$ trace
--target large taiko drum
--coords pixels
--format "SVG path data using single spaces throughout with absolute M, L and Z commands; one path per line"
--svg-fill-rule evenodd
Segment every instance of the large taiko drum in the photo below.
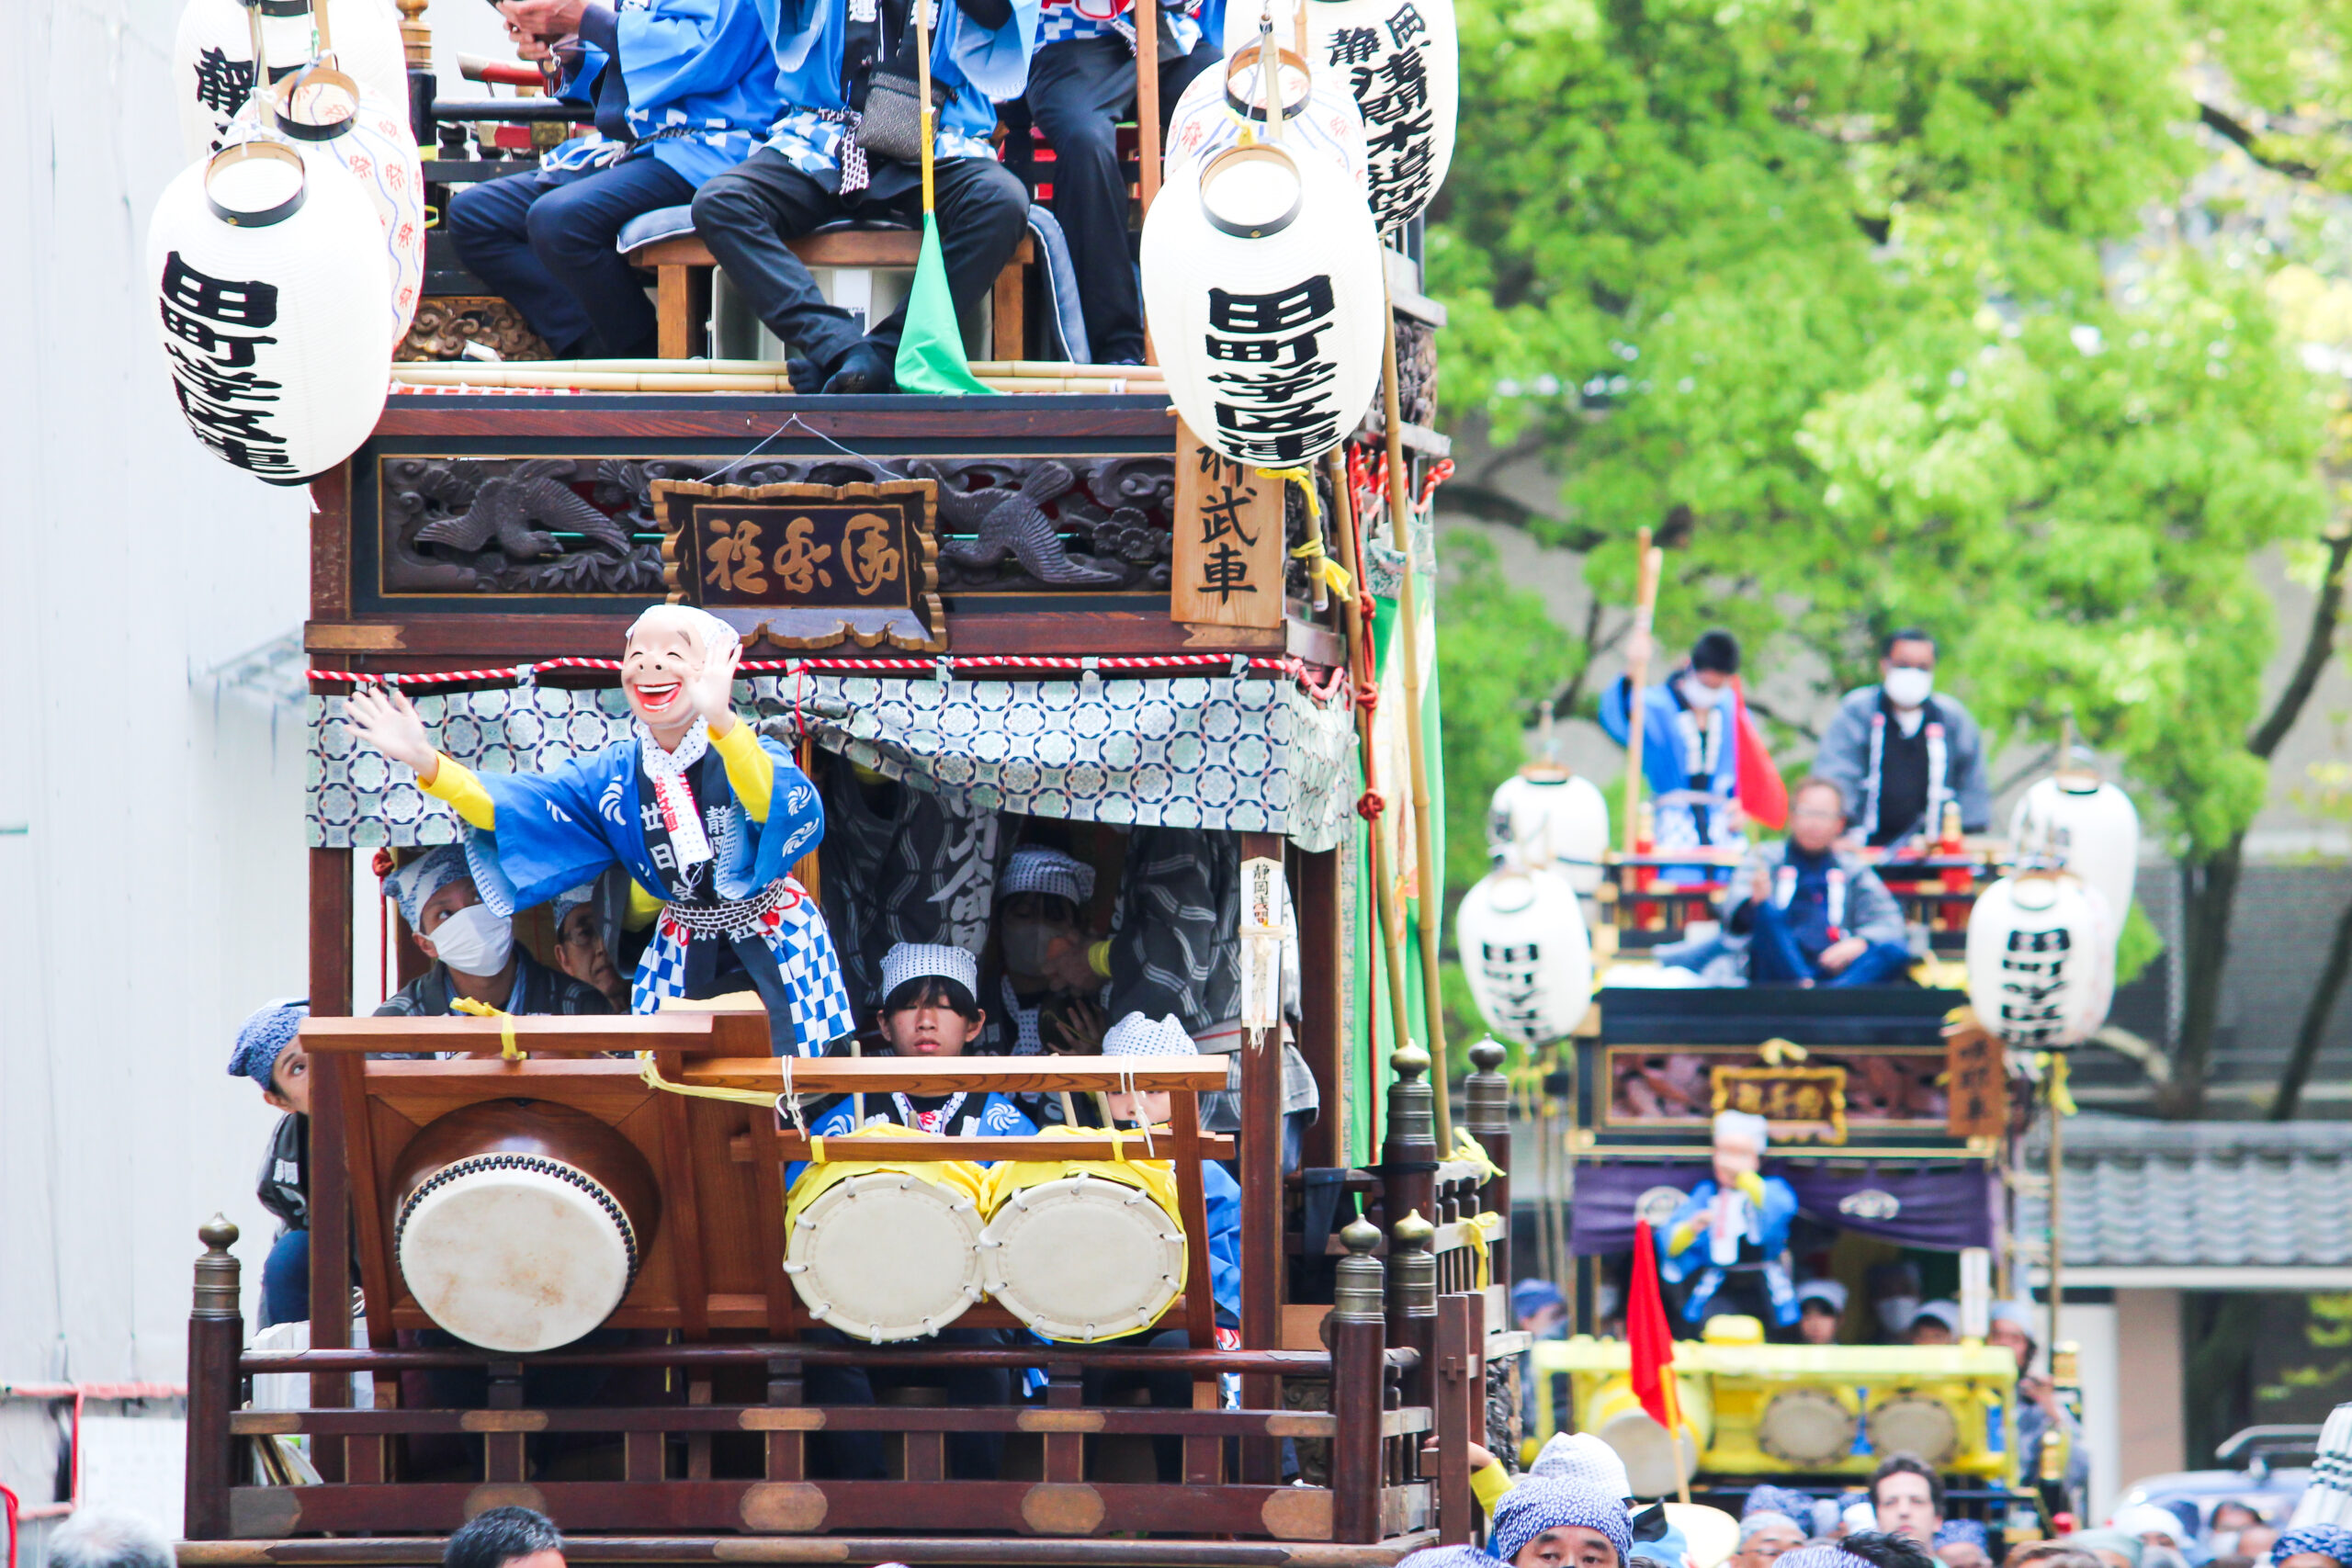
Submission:
M 982 1169 L 971 1161 L 880 1161 L 834 1158 L 808 1164 L 787 1195 L 785 1270 L 812 1316 L 855 1338 L 881 1344 L 934 1335 L 983 1296 L 978 1250 L 981 1231 Z M 916 1139 L 928 1134 L 895 1126 L 879 1126 L 824 1141 L 836 1149 L 863 1135 Z
M 571 1343 L 605 1323 L 625 1297 L 651 1244 L 662 1213 L 659 1188 L 642 1155 L 619 1132 L 583 1111 L 547 1101 L 502 1099 L 453 1111 L 429 1124 L 403 1151 L 393 1176 L 390 1218 L 396 1267 L 418 1303 L 435 1324 L 470 1345 L 507 1352 L 537 1352 Z
M 1187 1255 L 1172 1161 L 1136 1159 L 1001 1162 L 989 1170 L 982 1199 L 989 1222 L 979 1243 L 982 1275 L 989 1294 L 1042 1337 L 1053 1341 L 1088 1343 L 1125 1336 L 1150 1326 L 1182 1296 L 1187 1280 Z M 1101 1129 L 1055 1127 L 1040 1136 L 1104 1137 Z

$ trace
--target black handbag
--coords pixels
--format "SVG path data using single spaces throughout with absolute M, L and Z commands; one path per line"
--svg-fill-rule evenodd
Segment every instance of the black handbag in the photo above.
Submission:
M 876 63 L 870 74 L 856 140 L 870 157 L 882 157 L 910 164 L 920 164 L 922 152 L 920 91 L 911 49 L 907 47 L 887 62 Z M 933 111 L 944 107 L 950 96 L 940 84 L 933 84 Z

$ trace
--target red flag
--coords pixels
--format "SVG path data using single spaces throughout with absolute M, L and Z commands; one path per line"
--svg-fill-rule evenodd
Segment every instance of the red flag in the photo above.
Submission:
M 1772 829 L 1783 829 L 1787 820 L 1789 802 L 1785 784 L 1747 708 L 1739 677 L 1735 676 L 1736 726 L 1736 789 L 1741 811 L 1751 820 Z
M 1653 1231 L 1648 1222 L 1637 1220 L 1626 1325 L 1631 1358 L 1631 1383 L 1645 1412 L 1671 1432 L 1679 1425 L 1679 1403 L 1672 1383 L 1673 1342 L 1662 1298 Z

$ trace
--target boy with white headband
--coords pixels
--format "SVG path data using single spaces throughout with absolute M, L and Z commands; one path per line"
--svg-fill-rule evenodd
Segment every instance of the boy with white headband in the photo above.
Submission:
M 782 744 L 758 737 L 731 708 L 741 639 L 723 620 L 685 605 L 656 605 L 639 616 L 627 638 L 620 679 L 634 732 L 597 752 L 542 773 L 477 775 L 435 749 L 413 706 L 398 692 L 362 687 L 348 699 L 347 715 L 361 739 L 415 771 L 421 788 L 453 806 L 467 825 L 466 852 L 481 900 L 501 917 L 548 900 L 619 863 L 633 879 L 632 904 L 644 910 L 666 903 L 635 974 L 632 1010 L 654 1013 L 665 1000 L 756 989 L 766 1008 L 775 1053 L 817 1055 L 854 1025 L 829 931 L 815 901 L 787 872 L 823 835 L 818 793 Z
M 894 943 L 883 957 L 878 1024 L 885 1045 L 895 1057 L 916 1060 L 953 1059 L 966 1055 L 981 1037 L 986 1015 L 977 1002 L 978 965 L 971 953 L 950 945 Z M 1034 1135 L 1037 1128 L 1006 1095 L 995 1092 L 954 1091 L 944 1095 L 865 1095 L 863 1126 L 888 1123 L 946 1135 L 1008 1137 Z M 859 1128 L 854 1100 L 845 1095 L 809 1122 L 810 1135 L 834 1138 Z

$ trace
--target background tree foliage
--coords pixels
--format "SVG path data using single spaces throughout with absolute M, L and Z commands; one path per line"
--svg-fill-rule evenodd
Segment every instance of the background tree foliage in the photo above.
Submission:
M 2314 680 L 2334 642 L 2346 545 L 2332 536 L 2330 454 L 2345 382 L 2313 375 L 2300 357 L 2331 309 L 2346 327 L 2341 207 L 2328 190 L 2344 164 L 2342 61 L 2352 5 L 2268 0 L 1462 0 L 1463 138 L 1428 250 L 1432 288 L 1452 308 L 1444 392 L 1452 412 L 1487 416 L 1498 447 L 1539 453 L 1561 479 L 1557 510 L 1531 514 L 1472 487 L 1448 500 L 1524 524 L 1543 542 L 1581 550 L 1596 592 L 1620 604 L 1630 596 L 1633 530 L 1648 524 L 1670 548 L 1659 624 L 1669 638 L 1717 622 L 1740 632 L 1759 669 L 1814 655 L 1829 692 L 1874 678 L 1877 638 L 1915 621 L 1943 637 L 1946 678 L 1996 736 L 2054 736 L 2063 715 L 2129 773 L 2146 813 L 2188 869 L 2187 1002 L 2166 1106 L 2197 1110 L 2243 836 L 2266 797 L 2267 761 L 2312 684 L 2264 713 L 2259 678 L 2279 634 L 2252 558 L 2281 544 L 2325 581 L 2321 625 L 2290 628 Z M 1555 629 L 1548 684 L 1572 682 L 1596 630 Z M 1449 777 L 1473 813 L 1494 781 L 1449 746 Z M 1448 729 L 1466 718 L 1448 659 Z

